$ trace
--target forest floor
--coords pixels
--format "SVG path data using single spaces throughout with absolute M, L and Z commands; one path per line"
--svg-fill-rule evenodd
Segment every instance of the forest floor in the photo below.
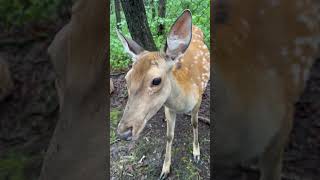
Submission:
M 27 26 L 22 29 L 9 31 L 9 32 L 0 31 L 0 55 L 4 60 L 8 62 L 14 84 L 14 88 L 9 96 L 0 102 L 0 179 L 15 180 L 34 180 L 38 178 L 40 172 L 42 161 L 54 130 L 58 117 L 59 104 L 57 94 L 55 87 L 55 80 L 56 76 L 47 53 L 47 47 L 51 42 L 55 34 L 62 26 L 64 22 L 57 24 L 45 24 L 34 26 Z
M 43 157 L 46 150 L 57 121 L 59 108 L 57 94 L 54 86 L 55 74 L 47 53 L 47 48 L 55 34 L 61 26 L 46 25 L 42 27 L 33 27 L 20 31 L 8 33 L 0 33 L 0 54 L 9 64 L 15 86 L 10 96 L 0 102 L 0 179 L 12 179 L 35 180 L 39 174 Z M 113 76 L 116 90 L 111 96 L 111 123 L 113 127 L 111 131 L 111 163 L 111 174 L 114 179 L 157 179 L 160 173 L 164 154 L 166 125 L 162 109 L 149 122 L 139 140 L 134 143 L 119 141 L 113 133 L 127 99 L 127 95 L 124 80 L 124 75 Z M 296 106 L 295 120 L 294 127 L 289 144 L 284 155 L 284 180 L 317 180 L 320 176 L 320 83 L 320 62 L 318 61 L 314 66 L 306 89 Z M 192 129 L 189 116 L 179 115 L 177 119 L 173 149 L 171 172 L 169 179 L 197 179 L 200 175 L 201 179 L 209 179 L 209 172 L 210 162 L 209 157 L 210 147 L 209 125 L 199 122 L 199 135 L 201 151 L 201 163 L 195 164 L 192 160 Z M 248 171 L 237 168 L 232 172 L 231 179 L 255 179 L 259 174 L 255 171 Z M 202 105 L 200 115 L 209 117 L 209 95 L 210 87 L 208 87 Z M 227 175 L 217 178 L 216 174 L 214 179 L 222 180 L 227 179 Z

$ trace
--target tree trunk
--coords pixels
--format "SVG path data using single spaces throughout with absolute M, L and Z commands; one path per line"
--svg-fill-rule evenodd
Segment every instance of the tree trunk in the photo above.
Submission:
M 136 41 L 136 42 L 147 50 L 151 51 L 155 51 L 157 49 L 155 44 L 148 24 L 147 19 L 145 8 L 143 2 L 143 0 L 121 0 L 121 4 L 126 18 L 127 23 L 132 39 Z
M 101 0 L 78 0 L 73 8 L 71 20 L 56 36 L 49 48 L 48 51 L 57 74 L 57 87 L 60 105 L 60 117 L 56 127 L 44 160 L 39 180 L 86 180 L 90 179 L 99 180 L 105 180 L 107 175 L 108 149 L 107 147 L 108 129 L 107 121 L 109 112 L 107 98 L 109 86 L 109 80 L 106 75 L 109 67 L 107 64 L 107 45 L 106 41 L 109 30 L 106 25 L 109 8 L 105 1 Z
M 121 21 L 121 16 L 120 11 L 121 11 L 120 7 L 121 9 L 120 4 L 120 0 L 114 0 L 115 8 L 116 23 L 117 29 L 121 30 L 121 23 L 120 25 Z
M 166 0 L 159 0 L 159 7 L 158 11 L 159 13 L 159 17 L 163 19 L 165 18 L 166 10 Z M 158 31 L 158 35 L 164 35 L 165 31 L 165 26 L 164 22 L 162 22 L 159 24 Z

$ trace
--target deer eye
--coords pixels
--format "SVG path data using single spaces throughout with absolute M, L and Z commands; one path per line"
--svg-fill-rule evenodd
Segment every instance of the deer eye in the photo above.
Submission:
M 151 84 L 156 86 L 160 84 L 161 82 L 161 78 L 160 77 L 158 78 L 154 78 L 152 82 L 153 83 Z

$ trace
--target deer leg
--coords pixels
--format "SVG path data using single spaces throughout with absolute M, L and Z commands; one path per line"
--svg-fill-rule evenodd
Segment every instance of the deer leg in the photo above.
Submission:
M 281 147 L 280 144 L 276 144 L 279 143 L 274 141 L 277 141 L 275 137 L 273 141 L 267 149 L 263 154 L 260 160 L 260 169 L 261 175 L 260 180 L 279 180 L 281 179 L 282 159 L 283 151 L 284 147 Z
M 273 138 L 260 159 L 259 166 L 261 174 L 260 180 L 281 180 L 282 160 L 284 149 L 287 143 L 288 138 L 292 127 L 293 113 L 293 111 L 290 111 L 286 118 L 291 118 L 285 120 L 284 123 L 278 133 Z
M 201 102 L 202 101 L 198 102 L 194 109 L 192 110 L 191 117 L 191 122 L 193 129 L 193 157 L 195 162 L 198 163 L 200 159 L 200 150 L 198 138 L 198 114 Z
M 176 113 L 170 110 L 169 108 L 165 107 L 165 114 L 167 125 L 167 136 L 166 140 L 167 140 L 166 144 L 166 148 L 164 164 L 163 163 L 162 171 L 160 177 L 160 179 L 165 179 L 169 173 L 170 172 L 171 160 L 171 151 L 172 143 L 174 136 L 174 132 L 176 116 Z

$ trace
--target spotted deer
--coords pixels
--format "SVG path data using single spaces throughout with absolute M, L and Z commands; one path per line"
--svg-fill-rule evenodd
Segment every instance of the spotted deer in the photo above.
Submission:
M 281 180 L 282 157 L 292 126 L 293 120 L 294 104 L 303 90 L 312 65 L 316 58 L 319 58 L 320 47 L 320 2 L 316 0 L 308 0 L 304 1 L 296 0 L 250 0 L 246 1 L 238 0 L 218 0 L 213 4 L 215 23 L 215 63 L 214 68 L 215 72 L 215 114 L 213 159 L 216 168 L 225 167 L 221 165 L 241 162 L 253 158 L 259 158 L 260 180 Z M 213 170 L 218 173 L 222 171 Z
M 165 158 L 160 177 L 160 179 L 166 178 L 170 170 L 171 160 L 171 149 L 174 136 L 174 132 L 176 117 L 178 113 L 191 113 L 191 119 L 193 130 L 193 156 L 195 161 L 198 162 L 200 158 L 200 151 L 198 139 L 198 113 L 202 98 L 202 95 L 209 79 L 210 61 L 210 55 L 207 47 L 204 42 L 204 36 L 202 31 L 197 27 L 192 24 L 191 11 L 185 10 L 171 28 L 167 37 L 164 49 L 159 52 L 150 52 L 145 50 L 134 41 L 124 36 L 117 31 L 119 37 L 127 53 L 131 54 L 134 64 L 125 77 L 127 84 L 129 97 L 122 117 L 119 123 L 117 131 L 120 136 L 126 140 L 136 140 L 149 119 L 150 120 L 163 105 L 165 109 L 165 116 L 167 124 L 167 137 Z

